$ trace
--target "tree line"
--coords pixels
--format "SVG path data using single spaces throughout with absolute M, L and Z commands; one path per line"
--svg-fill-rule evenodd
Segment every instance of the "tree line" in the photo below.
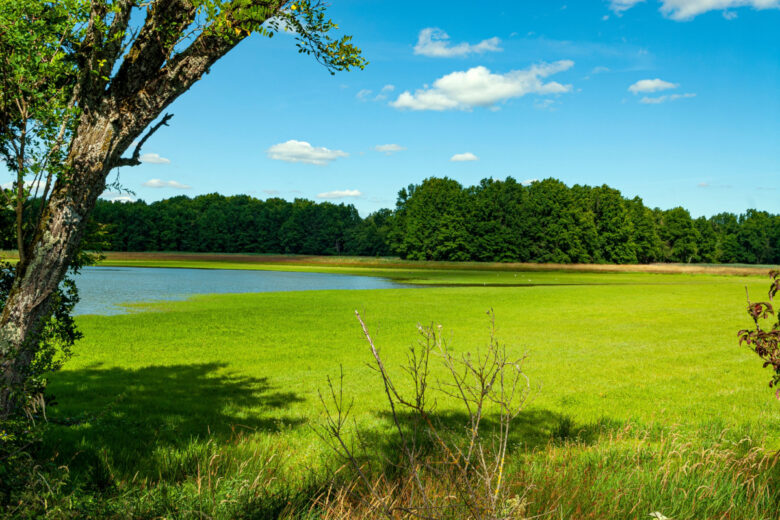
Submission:
M 608 186 L 569 186 L 552 178 L 524 185 L 510 177 L 504 180 L 484 179 L 478 185 L 465 187 L 453 179 L 432 177 L 401 190 L 394 210 L 382 209 L 362 219 L 353 205 L 297 199 L 291 202 L 278 198 L 260 200 L 246 195 L 228 196 L 213 194 L 194 197 L 179 196 L 152 203 L 98 201 L 93 216 L 93 229 L 103 229 L 106 250 L 383 256 L 394 255 L 413 260 L 580 263 L 649 263 L 654 262 L 780 264 L 780 216 L 752 209 L 743 214 L 721 213 L 708 218 L 693 218 L 684 207 L 665 210 L 647 208 L 639 197 L 627 198 Z M 8 230 L 0 239 L 0 248 L 14 249 L 13 214 L 0 212 L 0 228 Z

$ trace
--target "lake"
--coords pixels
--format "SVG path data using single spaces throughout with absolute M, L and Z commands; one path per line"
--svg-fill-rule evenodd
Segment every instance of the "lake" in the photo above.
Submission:
M 360 290 L 410 287 L 383 278 L 319 273 L 246 270 L 226 270 L 118 267 L 87 267 L 75 278 L 81 299 L 74 310 L 74 314 L 89 314 L 112 315 L 128 312 L 121 304 L 170 300 L 182 300 L 192 295 L 220 293 L 250 293 L 325 290 Z

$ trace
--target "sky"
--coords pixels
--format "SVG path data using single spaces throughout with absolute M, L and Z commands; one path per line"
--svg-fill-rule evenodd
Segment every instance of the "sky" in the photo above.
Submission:
M 649 207 L 686 207 L 694 217 L 756 208 L 780 214 L 780 0 L 541 0 L 468 2 L 453 0 L 330 0 L 329 15 L 354 40 L 370 63 L 364 70 L 330 74 L 312 58 L 296 53 L 294 37 L 283 33 L 270 39 L 254 35 L 214 66 L 212 71 L 168 109 L 175 117 L 144 145 L 144 165 L 117 170 L 120 183 L 147 202 L 182 194 L 190 196 L 214 193 L 350 202 L 364 215 L 383 207 L 394 207 L 398 190 L 431 176 L 447 176 L 469 186 L 485 178 L 513 177 L 522 183 L 554 176 L 567 184 L 610 185 L 629 197 L 640 196 Z M 108 192 L 106 199 L 126 196 Z

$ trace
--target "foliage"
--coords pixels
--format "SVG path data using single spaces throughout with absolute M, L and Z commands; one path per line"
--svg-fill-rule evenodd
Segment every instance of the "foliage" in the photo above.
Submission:
M 740 216 L 727 213 L 694 219 L 682 207 L 667 211 L 647 209 L 640 198 L 626 199 L 610 187 L 568 186 L 550 179 L 525 187 L 510 177 L 505 180 L 486 179 L 468 189 L 449 179 L 429 179 L 401 190 L 396 210 L 382 209 L 361 219 L 353 205 L 272 198 L 262 201 L 249 196 L 204 195 L 192 198 L 180 196 L 151 203 L 98 201 L 91 226 L 102 235 L 103 249 L 117 251 L 157 251 L 388 256 L 394 252 L 409 260 L 589 263 L 701 262 L 706 263 L 780 263 L 780 216 L 751 210 Z M 13 233 L 0 238 L 0 249 L 14 249 L 15 239 Z M 12 211 L 0 212 L 0 222 L 13 220 Z
M 45 414 L 44 392 L 48 375 L 52 372 L 60 369 L 65 361 L 71 356 L 73 346 L 83 335 L 77 328 L 71 312 L 80 298 L 73 278 L 66 278 L 52 300 L 53 306 L 51 316 L 46 322 L 38 339 L 38 345 L 35 358 L 29 366 L 25 387 L 14 390 L 21 394 L 26 412 L 32 419 L 39 414 Z M 13 285 L 15 266 L 5 262 L 0 262 L 0 308 L 5 301 Z
M 78 65 L 74 57 L 75 50 L 84 34 L 84 26 L 89 17 L 89 2 L 85 0 L 67 0 L 60 2 L 44 2 L 33 0 L 21 0 L 0 3 L 0 158 L 14 177 L 12 188 L 0 190 L 0 209 L 13 211 L 12 222 L 2 222 L 6 241 L 15 237 L 14 246 L 24 258 L 33 233 L 41 217 L 41 213 L 29 214 L 30 199 L 39 197 L 45 201 L 49 195 L 56 177 L 65 173 L 64 164 L 67 149 L 64 145 L 73 133 L 79 112 L 72 99 L 77 79 Z
M 321 254 L 329 255 L 350 254 L 374 256 L 388 254 L 385 239 L 389 216 L 388 211 L 370 215 L 362 220 L 354 206 L 327 202 L 315 203 L 301 198 L 291 202 L 273 197 L 264 201 L 247 196 L 226 196 L 211 194 L 191 198 L 180 196 L 149 204 L 142 201 L 125 203 L 98 201 L 92 219 L 106 228 L 107 249 L 118 251 L 190 251 L 195 252 Z
M 609 263 L 622 264 L 660 262 L 692 263 L 705 262 L 780 263 L 780 216 L 751 210 L 739 217 L 729 214 L 693 219 L 688 211 L 681 207 L 665 210 L 646 208 L 640 198 L 627 199 L 616 190 L 607 186 L 594 187 L 577 185 L 570 187 L 555 179 L 547 179 L 522 186 L 509 176 L 506 180 L 484 179 L 479 185 L 465 188 L 451 179 L 428 178 L 418 185 L 411 185 L 399 192 L 393 224 L 388 235 L 390 248 L 404 259 L 424 260 L 574 263 Z
M 739 332 L 740 345 L 745 344 L 749 347 L 764 361 L 763 368 L 769 367 L 774 373 L 769 385 L 770 388 L 777 387 L 776 396 L 780 400 L 780 313 L 775 317 L 776 312 L 773 306 L 774 298 L 780 290 L 780 271 L 772 270 L 769 274 L 772 281 L 768 294 L 769 302 L 750 302 L 749 298 L 747 311 L 754 323 L 755 328 L 751 330 L 745 329 Z M 762 327 L 764 322 L 774 316 L 774 322 Z
M 40 443 L 46 420 L 46 407 L 51 397 L 44 394 L 48 378 L 52 372 L 59 370 L 72 353 L 73 346 L 82 336 L 76 325 L 71 313 L 78 300 L 78 294 L 73 278 L 67 278 L 52 300 L 53 312 L 45 324 L 39 337 L 35 357 L 28 366 L 24 387 L 13 389 L 21 406 L 16 415 L 6 418 L 0 426 L 0 494 L 0 512 L 16 513 L 19 507 L 36 509 L 45 502 L 59 499 L 59 488 L 67 479 L 67 471 L 47 461 L 37 461 L 32 455 Z M 15 267 L 0 261 L 0 308 L 5 301 L 13 283 Z

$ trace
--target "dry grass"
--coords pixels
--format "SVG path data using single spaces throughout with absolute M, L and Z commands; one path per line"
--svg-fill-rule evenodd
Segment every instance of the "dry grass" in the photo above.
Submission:
M 394 257 L 364 257 L 258 254 L 196 253 L 170 252 L 107 252 L 103 254 L 107 261 L 115 265 L 122 261 L 135 262 L 161 262 L 174 264 L 178 262 L 228 263 L 270 265 L 314 266 L 401 269 L 441 269 L 511 271 L 559 271 L 605 273 L 701 274 L 746 276 L 755 275 L 764 275 L 771 266 L 766 266 L 691 264 L 668 264 L 664 263 L 619 265 L 613 264 L 573 264 L 527 263 L 467 262 L 422 261 L 409 261 Z M 0 259 L 13 260 L 19 259 L 16 251 L 0 251 Z
M 767 452 L 747 439 L 737 442 L 721 440 L 708 445 L 693 443 L 681 434 L 669 432 L 656 439 L 627 427 L 619 431 L 605 432 L 594 444 L 578 441 L 554 442 L 528 455 L 515 454 L 508 480 L 509 492 L 501 506 L 499 518 L 525 519 L 538 518 L 577 520 L 647 518 L 656 511 L 673 520 L 741 519 L 746 520 L 776 520 L 780 518 L 778 454 Z M 416 488 L 408 473 L 391 480 L 384 474 L 372 480 L 373 489 L 367 490 L 356 480 L 330 486 L 312 501 L 308 514 L 312 517 L 334 519 L 361 519 L 378 518 L 381 505 L 374 496 L 392 496 L 392 504 L 398 518 L 413 518 Z M 441 478 L 435 479 L 426 474 L 426 485 L 436 506 L 451 513 L 447 518 L 466 518 L 450 508 L 455 501 L 454 493 Z

